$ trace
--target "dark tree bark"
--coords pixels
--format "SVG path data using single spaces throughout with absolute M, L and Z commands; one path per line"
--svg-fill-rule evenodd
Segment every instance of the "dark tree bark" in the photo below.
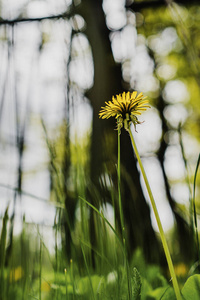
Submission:
M 98 114 L 101 106 L 114 95 L 122 92 L 124 88 L 122 80 L 121 66 L 116 64 L 113 59 L 112 54 L 108 28 L 106 27 L 104 15 L 102 8 L 102 1 L 87 0 L 82 3 L 81 13 L 84 17 L 87 23 L 87 35 L 93 52 L 94 68 L 94 85 L 88 94 L 93 110 L 92 138 L 91 143 L 91 171 L 90 175 L 92 183 L 97 189 L 100 189 L 99 178 L 103 170 L 103 165 L 105 161 L 111 161 L 116 165 L 117 159 L 117 132 L 115 131 L 116 125 L 114 120 L 99 120 Z M 124 131 L 121 136 L 121 157 L 122 167 L 125 171 L 124 174 L 128 174 L 129 179 L 127 182 L 127 176 L 122 175 L 122 184 L 123 188 L 122 201 L 124 215 L 127 231 L 128 244 L 130 256 L 137 247 L 142 247 L 147 259 L 152 261 L 158 259 L 158 244 L 151 222 L 149 208 L 145 200 L 140 184 L 139 175 L 128 133 Z M 111 157 L 105 154 L 110 152 L 105 150 L 105 140 L 109 135 L 114 144 L 114 152 Z M 91 241 L 95 245 L 95 236 L 93 220 L 91 220 Z M 94 204 L 93 200 L 91 196 L 90 201 Z M 114 176 L 117 183 L 115 172 Z M 101 194 L 106 191 L 101 191 Z M 119 220 L 119 213 L 117 213 Z M 106 197 L 106 193 L 103 195 Z M 113 156 L 116 160 L 114 161 Z

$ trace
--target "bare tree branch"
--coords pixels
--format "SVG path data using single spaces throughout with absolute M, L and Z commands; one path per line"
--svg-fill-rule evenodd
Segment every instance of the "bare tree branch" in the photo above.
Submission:
M 71 12 L 66 12 L 62 14 L 48 16 L 37 18 L 21 18 L 12 20 L 4 19 L 0 19 L 0 25 L 11 25 L 11 26 L 17 23 L 30 22 L 40 22 L 44 20 L 48 20 L 63 19 L 69 18 L 71 16 Z

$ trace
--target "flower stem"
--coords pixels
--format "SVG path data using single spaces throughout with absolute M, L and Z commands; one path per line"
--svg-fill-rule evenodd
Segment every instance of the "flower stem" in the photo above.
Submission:
M 118 195 L 119 207 L 120 219 L 122 234 L 123 243 L 124 251 L 124 257 L 126 270 L 127 276 L 128 294 L 128 300 L 132 299 L 131 298 L 131 286 L 130 277 L 130 273 L 127 256 L 126 242 L 125 235 L 124 217 L 123 214 L 121 196 L 121 177 L 120 158 L 120 129 L 118 129 L 118 163 L 117 167 L 118 183 Z
M 169 250 L 165 236 L 164 232 L 159 215 L 153 196 L 147 177 L 141 160 L 140 156 L 138 152 L 134 138 L 131 131 L 130 126 L 128 126 L 127 130 L 129 133 L 133 148 L 141 170 L 143 177 L 149 196 L 154 213 L 157 223 L 160 234 L 161 239 L 165 254 L 169 269 L 175 293 L 177 300 L 181 300 L 182 299 L 179 287 L 174 268 Z
M 122 235 L 123 235 L 124 227 L 124 221 L 122 209 L 121 192 L 121 177 L 120 173 L 121 175 L 120 160 L 120 133 L 118 129 L 118 162 L 117 166 L 118 180 L 118 199 L 119 205 L 120 219 L 122 231 Z

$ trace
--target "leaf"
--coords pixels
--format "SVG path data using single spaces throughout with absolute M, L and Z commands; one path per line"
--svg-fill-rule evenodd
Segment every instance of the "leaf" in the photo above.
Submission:
M 173 288 L 169 286 L 167 287 L 160 287 L 147 293 L 146 298 L 144 299 L 149 300 L 174 300 L 176 299 Z
M 142 278 L 142 285 L 141 296 L 141 300 L 145 300 L 147 299 L 146 296 L 151 290 L 152 292 L 152 287 L 150 283 L 144 278 Z
M 200 298 L 200 275 L 198 274 L 196 274 L 188 278 L 182 289 L 182 295 L 184 300 L 199 300 Z
M 135 268 L 133 268 L 132 286 L 132 295 L 134 300 L 140 300 L 141 298 L 141 285 L 142 287 L 141 277 L 137 269 Z

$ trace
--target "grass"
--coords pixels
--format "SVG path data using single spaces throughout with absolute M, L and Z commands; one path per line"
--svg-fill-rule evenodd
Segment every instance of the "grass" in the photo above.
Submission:
M 61 264 L 60 271 L 55 268 L 55 259 L 59 260 L 59 254 L 55 257 L 50 257 L 48 251 L 44 246 L 40 235 L 38 236 L 30 235 L 27 229 L 27 233 L 23 232 L 20 237 L 14 239 L 14 248 L 26 253 L 25 260 L 19 262 L 17 259 L 18 252 L 13 251 L 9 266 L 5 267 L 1 280 L 1 284 L 5 287 L 0 289 L 1 299 L 122 299 L 127 297 L 127 282 L 125 266 L 115 261 L 108 260 L 104 253 L 96 251 L 96 255 L 101 259 L 101 271 L 95 272 L 91 267 L 87 253 L 84 249 L 91 246 L 84 243 L 80 242 L 81 248 L 82 256 L 78 261 L 74 259 L 68 262 L 62 263 L 57 261 L 57 265 Z M 96 218 L 100 218 L 106 227 L 108 221 L 98 214 Z M 35 251 L 31 250 L 30 246 L 30 242 L 36 245 Z M 133 280 L 137 281 L 140 277 L 139 273 L 133 276 Z M 137 253 L 140 257 L 140 263 L 145 264 L 141 253 Z M 117 246 L 113 251 L 117 259 L 120 255 L 116 254 Z M 21 242 L 23 240 L 23 246 Z M 64 264 L 65 268 L 63 269 Z
M 79 255 L 68 261 L 63 261 L 62 250 L 58 248 L 56 256 L 50 255 L 48 250 L 43 243 L 41 233 L 31 234 L 27 228 L 24 220 L 24 229 L 20 236 L 14 238 L 13 251 L 8 266 L 1 267 L 1 280 L 0 299 L 84 299 L 129 299 L 160 299 L 161 295 L 166 293 L 175 299 L 170 282 L 162 275 L 162 271 L 159 266 L 146 264 L 141 250 L 139 248 L 135 253 L 130 263 L 129 261 L 131 287 L 130 296 L 128 295 L 127 280 L 127 270 L 123 260 L 125 254 L 122 242 L 113 227 L 105 217 L 102 212 L 94 208 L 96 212 L 96 221 L 102 224 L 105 234 L 98 238 L 103 239 L 108 249 L 100 248 L 94 250 L 97 260 L 101 262 L 96 270 L 92 267 L 90 257 L 91 244 L 79 239 L 79 244 L 77 247 L 80 251 Z M 4 219 L 4 227 L 1 234 L 1 246 L 4 238 L 8 219 L 7 212 L 5 212 Z M 20 261 L 18 259 L 20 251 L 22 254 Z M 29 245 L 35 244 L 35 250 Z M 184 280 L 188 274 L 183 274 Z M 4 244 L 4 254 L 6 248 Z M 84 219 L 79 222 L 85 222 Z
M 56 159 L 56 153 L 45 132 L 50 154 L 52 168 L 55 172 L 55 182 L 59 181 L 58 192 L 52 200 L 55 205 L 56 213 L 53 226 L 55 241 L 55 247 L 54 252 L 45 245 L 45 232 L 36 224 L 29 225 L 23 216 L 23 228 L 20 235 L 13 237 L 12 252 L 7 260 L 8 234 L 11 218 L 8 213 L 8 206 L 2 217 L 0 241 L 0 300 L 36 299 L 40 300 L 87 299 L 97 300 L 112 299 L 146 300 L 155 299 L 168 299 L 172 300 L 177 298 L 166 269 L 158 265 L 154 265 L 146 262 L 143 255 L 142 249 L 137 249 L 131 258 L 127 256 L 125 227 L 120 189 L 120 147 L 119 149 L 117 173 L 118 173 L 118 200 L 122 232 L 118 228 L 113 220 L 108 219 L 105 215 L 105 207 L 92 205 L 87 199 L 84 188 L 85 184 L 85 178 L 78 165 L 79 170 L 74 178 L 78 196 L 77 207 L 78 216 L 74 228 L 70 227 L 72 240 L 70 245 L 71 249 L 70 256 L 65 253 L 62 243 L 63 231 L 63 216 L 67 217 L 67 223 L 70 222 L 63 203 L 64 195 L 58 196 L 63 193 L 62 176 L 59 172 L 59 165 Z M 200 275 L 196 274 L 197 269 L 189 273 L 190 267 L 183 262 L 177 262 L 174 268 L 180 287 L 182 299 L 190 299 L 189 295 L 193 295 L 193 300 L 198 299 L 198 290 L 200 286 Z M 198 159 L 193 182 L 193 208 L 197 247 L 199 247 L 195 200 L 196 181 L 199 163 Z M 96 240 L 96 244 L 92 244 L 90 238 L 90 223 L 89 218 L 90 208 L 93 212 Z M 116 191 L 110 186 L 110 197 L 112 200 Z M 23 196 L 23 190 L 19 191 Z
M 26 227 L 26 223 L 24 221 L 24 229 L 19 237 L 15 237 L 11 259 L 8 266 L 4 266 L 1 280 L 0 299 L 67 299 L 128 299 L 127 276 L 126 266 L 123 262 L 123 246 L 118 236 L 114 240 L 115 232 L 110 230 L 112 226 L 102 213 L 97 212 L 96 217 L 102 224 L 107 233 L 112 239 L 106 239 L 107 245 L 114 258 L 107 257 L 105 252 L 102 248 L 94 249 L 95 253 L 101 263 L 101 267 L 96 270 L 92 268 L 87 250 L 91 245 L 80 241 L 81 256 L 67 261 L 62 261 L 61 249 L 58 249 L 57 256 L 50 255 L 42 240 L 41 235 L 36 233 L 32 235 Z M 134 254 L 131 262 L 129 262 L 131 291 L 130 294 L 131 299 L 160 299 L 161 296 L 167 293 L 172 299 L 176 299 L 170 283 L 162 274 L 160 266 L 147 264 L 144 259 L 142 251 L 139 248 Z M 23 256 L 20 261 L 17 259 L 20 252 L 22 252 Z M 35 250 L 30 246 L 33 242 L 35 246 Z M 188 274 L 182 274 L 185 280 Z M 60 265 L 59 270 L 56 266 Z

